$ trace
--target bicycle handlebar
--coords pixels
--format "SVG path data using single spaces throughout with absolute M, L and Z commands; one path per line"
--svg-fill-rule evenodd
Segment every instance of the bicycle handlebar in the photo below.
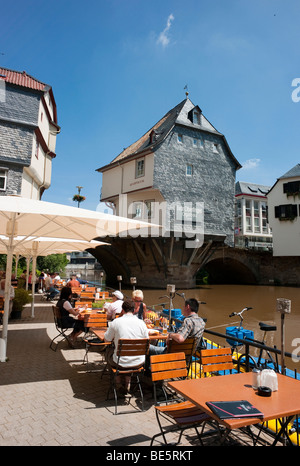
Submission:
M 252 309 L 252 307 L 245 307 L 243 310 L 238 313 L 236 312 L 234 312 L 229 315 L 229 317 L 233 317 L 233 316 L 237 315 L 241 317 L 243 312 Z

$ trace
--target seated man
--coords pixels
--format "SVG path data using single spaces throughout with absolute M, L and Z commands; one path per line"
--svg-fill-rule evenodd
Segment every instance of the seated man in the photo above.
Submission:
M 117 319 L 113 320 L 110 324 L 104 336 L 104 340 L 108 342 L 114 341 L 114 347 L 110 347 L 106 352 L 106 362 L 112 367 L 116 367 L 118 360 L 117 352 L 118 344 L 120 338 L 135 339 L 142 339 L 149 338 L 148 330 L 144 321 L 136 318 L 133 313 L 134 311 L 134 302 L 131 300 L 125 300 L 122 305 L 123 315 Z M 133 369 L 142 366 L 145 362 L 145 356 L 124 356 L 120 358 L 119 365 L 128 370 L 129 368 Z M 125 376 L 125 392 L 128 392 L 130 383 L 130 377 Z M 117 376 L 116 381 L 117 389 L 122 390 L 121 380 L 120 376 Z
M 196 299 L 192 298 L 185 301 L 185 305 L 184 307 L 183 314 L 185 318 L 182 324 L 176 333 L 169 333 L 168 336 L 165 347 L 159 347 L 154 345 L 150 345 L 149 352 L 150 355 L 165 353 L 168 351 L 168 344 L 170 339 L 172 339 L 179 343 L 183 343 L 187 338 L 191 337 L 195 337 L 198 341 L 197 346 L 200 341 L 205 327 L 205 322 L 198 314 L 199 303 Z

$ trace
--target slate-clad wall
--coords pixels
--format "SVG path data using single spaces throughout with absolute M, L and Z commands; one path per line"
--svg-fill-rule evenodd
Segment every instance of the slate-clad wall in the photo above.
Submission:
M 39 93 L 27 89 L 25 91 L 18 87 L 6 83 L 5 92 L 5 101 L 0 103 L 0 167 L 8 167 L 8 177 L 7 188 L 6 192 L 0 191 L 0 195 L 8 195 L 13 193 L 20 194 L 21 192 L 22 174 L 23 166 L 29 166 L 31 161 L 34 131 L 38 124 L 38 118 L 40 97 Z
M 208 133 L 182 126 L 177 126 L 155 152 L 154 175 L 154 187 L 159 188 L 168 203 L 176 201 L 187 202 L 204 202 L 204 230 L 205 234 L 227 235 L 226 244 L 233 246 L 234 242 L 234 200 L 235 178 L 235 167 L 222 138 L 216 134 Z M 193 164 L 193 173 L 191 177 L 186 176 L 186 164 Z M 178 134 L 183 135 L 183 143 L 178 143 Z M 218 144 L 218 153 L 214 152 L 213 143 Z M 193 143 L 194 138 L 198 140 L 197 148 Z M 200 147 L 200 137 L 203 142 L 203 147 Z

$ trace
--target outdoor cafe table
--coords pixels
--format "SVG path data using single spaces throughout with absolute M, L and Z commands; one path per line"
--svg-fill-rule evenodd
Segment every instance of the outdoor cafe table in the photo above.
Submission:
M 90 330 L 100 339 L 104 339 L 104 335 L 107 330 L 107 328 L 91 328 Z M 158 334 L 149 334 L 149 339 L 150 341 L 157 340 L 166 340 L 167 338 L 167 334 L 164 334 L 160 333 Z
M 281 374 L 277 374 L 278 386 L 278 391 L 273 391 L 270 397 L 265 397 L 258 395 L 257 390 L 252 388 L 252 372 L 243 373 L 183 380 L 169 382 L 168 385 L 186 399 L 198 406 L 207 413 L 221 425 L 225 426 L 227 430 L 227 434 L 232 430 L 256 424 L 274 419 L 280 419 L 281 427 L 273 443 L 274 446 L 282 434 L 289 440 L 287 434 L 287 427 L 293 416 L 300 413 L 300 381 L 290 377 L 285 376 Z M 263 413 L 263 418 L 239 418 L 221 419 L 209 409 L 205 402 L 218 401 L 234 401 L 237 400 L 247 400 L 256 408 Z

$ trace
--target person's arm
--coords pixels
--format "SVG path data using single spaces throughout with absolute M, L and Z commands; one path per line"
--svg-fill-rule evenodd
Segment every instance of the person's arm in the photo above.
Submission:
M 170 339 L 171 339 L 178 343 L 182 343 L 186 340 L 185 339 L 180 333 L 171 333 L 169 334 L 168 335 L 167 341 L 168 343 Z
M 113 328 L 114 320 L 110 325 L 106 331 L 104 335 L 104 341 L 107 342 L 111 342 L 114 338 L 114 326 Z
M 69 301 L 65 301 L 63 305 L 64 309 L 71 314 L 75 316 L 77 316 L 81 313 L 80 312 L 73 308 Z

